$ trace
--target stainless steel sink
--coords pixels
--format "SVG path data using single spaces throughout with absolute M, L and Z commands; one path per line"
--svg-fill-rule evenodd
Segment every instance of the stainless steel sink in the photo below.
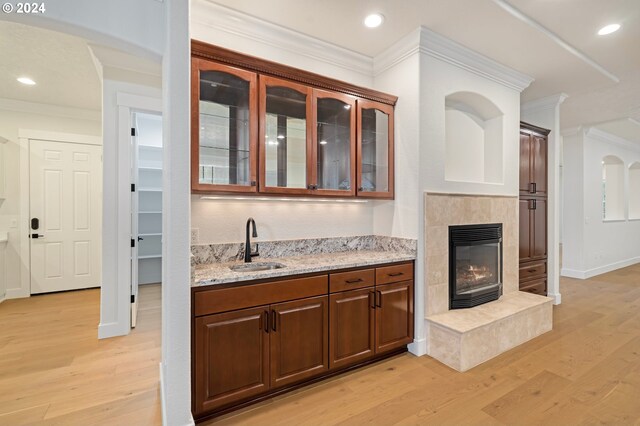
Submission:
M 272 262 L 258 262 L 256 263 L 248 263 L 237 265 L 231 266 L 230 269 L 235 272 L 251 272 L 267 270 L 280 269 L 285 267 L 285 265 L 280 263 Z

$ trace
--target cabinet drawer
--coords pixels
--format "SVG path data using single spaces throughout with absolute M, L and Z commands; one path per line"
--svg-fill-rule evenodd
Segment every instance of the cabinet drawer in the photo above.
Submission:
M 367 269 L 363 270 L 331 274 L 330 273 L 329 282 L 330 293 L 338 292 L 363 288 L 366 287 L 374 286 L 375 282 L 375 269 Z
M 539 261 L 526 264 L 520 265 L 519 275 L 520 281 L 525 280 L 536 277 L 546 276 L 547 272 L 547 261 Z
M 291 300 L 323 295 L 328 293 L 328 275 L 321 275 L 312 277 L 283 280 L 258 284 L 253 284 L 237 287 L 204 291 L 195 294 L 194 316 L 199 316 L 262 305 L 266 305 Z
M 534 294 L 545 295 L 547 294 L 547 283 L 546 279 L 542 279 L 524 283 L 522 283 L 521 286 L 520 291 L 532 293 Z
M 376 268 L 376 285 L 379 285 L 397 282 L 407 281 L 413 279 L 413 264 L 411 263 L 404 264 L 384 267 Z

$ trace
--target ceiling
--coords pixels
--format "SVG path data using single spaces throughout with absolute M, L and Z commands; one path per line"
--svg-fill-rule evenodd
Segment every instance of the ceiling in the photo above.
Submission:
M 372 57 L 382 52 L 407 33 L 422 25 L 501 63 L 535 78 L 534 83 L 521 95 L 524 102 L 564 92 L 570 96 L 561 107 L 561 126 L 565 128 L 631 117 L 640 117 L 640 0 L 508 0 L 509 4 L 547 29 L 547 33 L 513 16 L 493 0 L 290 0 L 210 0 L 222 5 Z M 549 35 L 558 37 L 620 79 L 618 83 L 557 43 Z M 370 12 L 379 12 L 385 16 L 385 23 L 375 30 L 362 26 L 363 17 Z M 596 34 L 598 28 L 613 22 L 621 23 L 623 27 L 616 33 L 603 37 Z
M 85 40 L 72 36 L 52 31 L 0 20 L 0 51 L 2 55 L 0 62 L 0 98 L 9 99 L 90 110 L 101 110 L 101 83 Z M 33 86 L 26 86 L 15 80 L 23 75 L 34 80 L 37 84 Z

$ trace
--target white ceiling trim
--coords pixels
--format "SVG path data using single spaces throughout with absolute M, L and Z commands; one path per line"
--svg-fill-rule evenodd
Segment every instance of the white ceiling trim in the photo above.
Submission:
M 102 121 L 102 114 L 100 110 L 92 110 L 77 108 L 54 105 L 30 102 L 4 98 L 0 98 L 0 109 L 10 111 L 44 115 L 67 118 L 81 119 L 85 120 L 98 121 Z
M 527 112 L 538 111 L 543 110 L 554 109 L 565 101 L 570 95 L 563 93 L 553 95 L 538 99 L 525 103 L 521 105 L 521 112 Z
M 532 77 L 501 64 L 464 46 L 457 43 L 423 26 L 420 26 L 379 55 L 374 58 L 374 77 L 383 72 L 417 52 L 425 54 L 520 92 L 527 88 L 534 81 Z
M 191 19 L 193 22 L 257 42 L 288 51 L 297 55 L 306 57 L 370 77 L 372 76 L 373 58 L 307 35 L 254 17 L 220 5 L 207 0 L 192 1 Z
M 597 141 L 609 143 L 619 146 L 625 149 L 640 152 L 640 145 L 621 137 L 612 134 L 604 131 L 595 127 L 585 128 L 584 136 Z
M 570 53 L 586 63 L 611 80 L 616 83 L 620 82 L 619 78 L 587 55 L 564 40 L 558 35 L 537 21 L 515 7 L 505 0 L 493 0 L 497 5 L 516 18 L 529 25 L 542 33 Z

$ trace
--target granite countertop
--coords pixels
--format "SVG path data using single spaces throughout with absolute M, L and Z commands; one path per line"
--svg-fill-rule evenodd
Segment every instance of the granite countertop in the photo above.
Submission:
M 369 266 L 373 265 L 415 260 L 415 255 L 407 253 L 363 250 L 355 251 L 328 253 L 275 258 L 255 258 L 253 263 L 266 262 L 275 262 L 284 264 L 286 267 L 279 269 L 249 272 L 235 272 L 230 269 L 231 266 L 244 263 L 240 261 L 208 264 L 195 266 L 192 287 L 230 283 L 303 274 Z

